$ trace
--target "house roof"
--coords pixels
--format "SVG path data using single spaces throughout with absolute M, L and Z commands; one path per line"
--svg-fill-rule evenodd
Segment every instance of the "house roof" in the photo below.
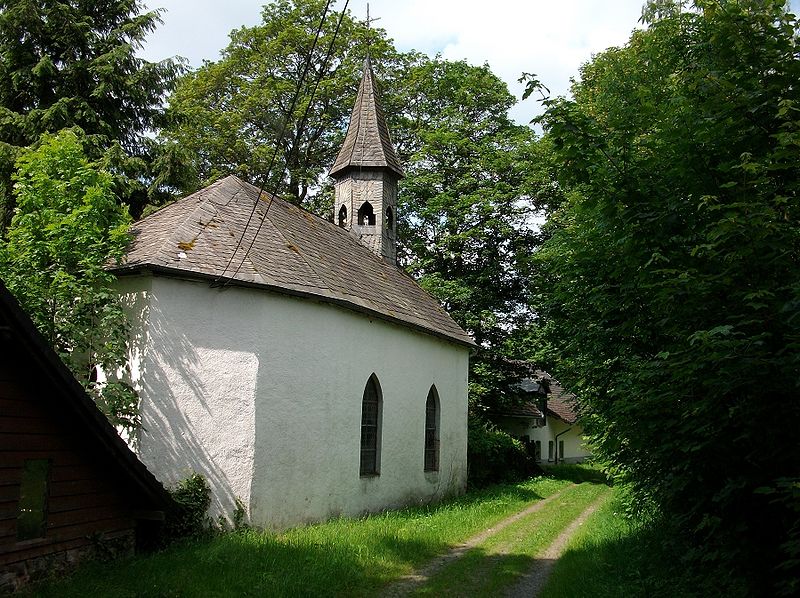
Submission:
M 235 285 L 262 288 L 281 293 L 324 301 L 389 321 L 466 346 L 474 346 L 473 342 L 444 309 L 405 272 L 374 254 L 357 240 L 355 235 L 284 200 L 264 194 L 259 199 L 259 189 L 233 176 L 229 176 L 133 224 L 133 240 L 122 263 L 110 268 L 120 274 L 149 270 L 167 275 L 215 280 L 224 275 L 223 280 Z
M 549 394 L 547 399 L 546 410 L 548 415 L 555 417 L 566 423 L 571 425 L 577 422 L 577 414 L 575 402 L 576 398 L 573 394 L 568 392 L 562 387 L 558 381 L 551 377 L 546 372 L 542 372 L 549 378 Z
M 574 395 L 566 391 L 559 382 L 543 370 L 532 371 L 533 377 L 522 379 L 519 385 L 520 389 L 530 394 L 536 394 L 536 396 L 515 407 L 505 407 L 497 414 L 508 417 L 533 418 L 541 418 L 545 415 L 554 417 L 570 425 L 577 423 L 577 414 Z M 542 381 L 548 390 L 545 414 L 538 408 L 537 403 L 539 399 Z
M 334 164 L 329 173 L 332 176 L 340 175 L 350 168 L 386 168 L 392 171 L 399 177 L 403 176 L 402 167 L 393 147 L 380 102 L 376 83 L 370 60 L 366 58 L 364 70 L 345 139 Z
M 44 385 L 47 391 L 40 394 L 41 399 L 48 402 L 53 416 L 70 428 L 70 435 L 81 439 L 82 444 L 90 449 L 93 455 L 107 463 L 110 475 L 115 476 L 129 489 L 141 498 L 140 509 L 163 510 L 172 504 L 172 499 L 162 485 L 128 447 L 67 367 L 44 339 L 4 283 L 0 279 L 0 345 L 11 354 L 26 360 L 36 371 L 35 385 Z

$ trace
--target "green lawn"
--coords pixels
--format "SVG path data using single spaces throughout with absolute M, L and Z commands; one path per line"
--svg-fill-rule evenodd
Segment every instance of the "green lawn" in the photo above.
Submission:
M 154 554 L 111 563 L 90 563 L 68 579 L 35 586 L 28 591 L 29 595 L 62 597 L 75 596 L 235 596 L 371 595 L 388 582 L 410 572 L 430 559 L 537 500 L 549 496 L 571 484 L 568 480 L 542 476 L 521 484 L 498 486 L 434 506 L 424 506 L 389 512 L 360 519 L 338 519 L 277 534 L 253 530 L 224 534 L 206 540 L 189 542 Z

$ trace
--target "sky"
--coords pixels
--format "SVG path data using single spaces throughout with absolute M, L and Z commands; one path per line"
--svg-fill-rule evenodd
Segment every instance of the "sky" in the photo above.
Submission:
M 475 65 L 489 64 L 493 72 L 503 79 L 518 99 L 524 87 L 517 82 L 522 72 L 535 73 L 553 94 L 567 94 L 570 78 L 576 76 L 580 65 L 608 46 L 624 44 L 638 23 L 642 0 L 370 0 L 370 17 L 380 19 L 374 25 L 384 29 L 400 51 L 417 50 L 433 56 L 439 52 L 445 59 L 464 59 Z M 176 56 L 184 56 L 194 68 L 205 60 L 217 60 L 221 49 L 227 46 L 229 31 L 242 26 L 253 26 L 260 23 L 263 2 L 248 0 L 145 0 L 148 8 L 164 8 L 163 23 L 150 37 L 141 55 L 149 61 Z M 521 123 L 527 123 L 540 109 L 538 102 L 531 98 L 513 108 L 511 116 Z M 349 9 L 356 18 L 366 18 L 366 0 L 350 0 Z M 333 5 L 338 12 L 344 5 L 344 0 L 339 0 Z
M 464 59 L 475 65 L 489 64 L 493 72 L 503 79 L 518 99 L 524 87 L 517 81 L 522 72 L 535 73 L 554 95 L 568 94 L 570 79 L 578 76 L 580 65 L 591 59 L 592 55 L 612 46 L 623 45 L 637 26 L 644 0 L 370 0 L 370 17 L 381 19 L 375 24 L 384 29 L 400 51 L 416 50 L 454 60 Z M 260 23 L 263 2 L 256 0 L 144 0 L 149 9 L 164 8 L 163 23 L 150 37 L 141 55 L 150 61 L 176 56 L 184 56 L 194 68 L 205 60 L 217 60 L 221 49 L 227 46 L 229 31 L 242 26 L 253 26 Z M 533 97 L 512 109 L 511 116 L 520 123 L 526 123 L 542 109 Z M 356 18 L 365 19 L 367 0 L 350 0 L 349 9 Z M 337 0 L 333 7 L 338 11 L 344 6 L 344 0 Z M 791 5 L 797 11 L 800 0 L 792 0 Z

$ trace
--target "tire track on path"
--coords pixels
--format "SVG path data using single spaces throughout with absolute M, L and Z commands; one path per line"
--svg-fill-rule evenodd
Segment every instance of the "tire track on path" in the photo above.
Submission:
M 576 484 L 570 484 L 557 492 L 504 519 L 499 522 L 451 549 L 447 552 L 435 558 L 419 569 L 402 577 L 397 581 L 388 586 L 381 594 L 384 598 L 399 598 L 407 596 L 420 587 L 445 566 L 461 557 L 468 551 L 512 524 L 527 516 L 540 510 L 543 506 L 556 499 Z

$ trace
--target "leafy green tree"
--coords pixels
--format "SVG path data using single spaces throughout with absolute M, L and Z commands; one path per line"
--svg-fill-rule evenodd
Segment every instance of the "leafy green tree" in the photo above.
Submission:
M 381 29 L 370 30 L 346 13 L 339 24 L 339 13 L 329 12 L 322 25 L 319 38 L 315 40 L 326 2 L 322 0 L 276 0 L 263 7 L 262 24 L 232 31 L 230 43 L 218 62 L 207 62 L 199 69 L 183 78 L 170 100 L 169 115 L 171 124 L 164 132 L 165 137 L 196 156 L 195 168 L 203 185 L 231 172 L 259 185 L 269 168 L 273 153 L 277 151 L 267 188 L 315 207 L 309 195 L 326 167 L 332 165 L 345 131 L 366 55 L 368 37 L 370 42 L 369 52 L 381 66 L 389 65 L 394 52 Z
M 419 56 L 388 86 L 387 111 L 407 175 L 400 187 L 399 204 L 402 223 L 400 230 L 401 260 L 427 290 L 439 299 L 456 321 L 473 336 L 480 349 L 471 360 L 470 385 L 473 409 L 478 411 L 517 399 L 512 387 L 528 371 L 512 358 L 520 357 L 510 342 L 514 334 L 530 324 L 526 283 L 530 274 L 530 256 L 540 242 L 534 216 L 552 200 L 547 170 L 541 168 L 543 145 L 537 144 L 532 129 L 515 124 L 507 115 L 515 100 L 504 83 L 488 67 Z
M 0 5 L 0 197 L 4 224 L 8 224 L 13 210 L 11 179 L 14 163 L 22 149 L 38 141 L 40 134 L 79 125 L 91 139 L 89 150 L 96 158 L 108 149 L 113 158 L 118 190 L 137 214 L 158 189 L 148 187 L 141 179 L 163 182 L 170 177 L 168 171 L 152 172 L 155 151 L 163 164 L 170 153 L 157 148 L 143 134 L 157 126 L 163 100 L 182 67 L 173 60 L 151 63 L 135 56 L 145 38 L 160 21 L 157 11 L 143 13 L 140 0 L 1 0 Z
M 44 134 L 37 149 L 22 152 L 17 161 L 14 179 L 18 205 L 5 241 L 0 241 L 0 272 L 8 288 L 14 293 L 42 333 L 114 424 L 132 430 L 138 423 L 136 395 L 129 386 L 119 380 L 97 381 L 98 368 L 111 375 L 126 367 L 128 326 L 119 297 L 112 286 L 115 277 L 104 269 L 108 262 L 121 259 L 128 242 L 129 215 L 112 191 L 113 177 L 109 172 L 86 158 L 82 138 L 79 129 L 63 131 L 56 135 Z
M 553 235 L 542 252 L 541 310 L 557 353 L 557 375 L 578 397 L 599 452 L 621 478 L 631 483 L 641 504 L 678 523 L 697 545 L 696 556 L 752 575 L 753 591 L 770 593 L 777 579 L 786 593 L 798 592 L 800 542 L 800 318 L 800 159 L 800 63 L 796 20 L 779 0 L 697 0 L 693 3 L 659 0 L 646 5 L 647 30 L 635 32 L 624 47 L 609 49 L 584 66 L 572 100 L 550 100 L 543 123 L 559 159 L 561 182 L 569 198 L 549 222 Z

